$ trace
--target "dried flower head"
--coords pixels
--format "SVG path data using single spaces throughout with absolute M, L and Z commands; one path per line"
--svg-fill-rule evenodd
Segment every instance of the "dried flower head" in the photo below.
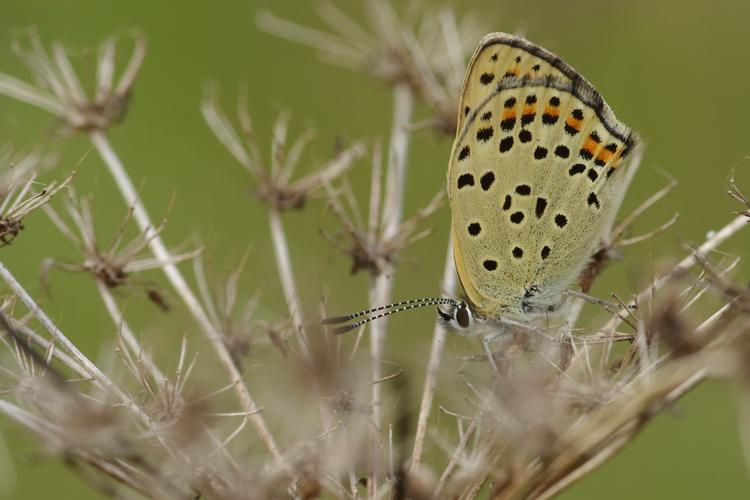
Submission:
M 413 4 L 402 16 L 387 0 L 364 0 L 363 5 L 366 16 L 366 27 L 360 24 L 329 1 L 315 2 L 318 15 L 331 31 L 323 31 L 282 19 L 268 12 L 261 12 L 257 18 L 258 25 L 263 29 L 278 36 L 315 48 L 324 62 L 363 72 L 390 85 L 407 84 L 432 110 L 434 115 L 431 124 L 450 135 L 455 132 L 456 121 L 455 116 L 467 59 L 480 36 L 488 31 L 479 16 L 471 15 L 459 21 L 450 8 L 432 9 Z
M 96 63 L 96 80 L 93 84 L 93 95 L 89 95 L 75 71 L 71 56 L 74 52 L 57 41 L 53 43 L 49 52 L 45 49 L 35 29 L 30 29 L 13 41 L 13 50 L 32 75 L 34 83 L 28 83 L 0 72 L 0 93 L 43 109 L 57 116 L 73 131 L 102 130 L 121 120 L 126 112 L 130 95 L 144 58 L 146 50 L 145 38 L 136 33 L 130 35 L 134 43 L 133 51 L 119 78 L 115 81 L 116 64 L 115 60 L 119 42 L 116 38 L 109 38 L 99 47 Z
M 360 270 L 368 270 L 373 276 L 391 272 L 398 256 L 402 250 L 429 235 L 432 231 L 428 229 L 418 231 L 421 223 L 441 207 L 444 194 L 442 190 L 437 193 L 427 205 L 410 218 L 400 224 L 395 232 L 384 233 L 385 208 L 383 204 L 382 148 L 379 142 L 374 149 L 372 161 L 372 173 L 370 189 L 369 211 L 366 224 L 350 185 L 345 180 L 341 182 L 340 188 L 336 189 L 330 185 L 326 185 L 330 208 L 342 227 L 342 233 L 339 237 L 322 232 L 323 236 L 337 248 L 352 258 L 351 274 L 356 273 Z
M 267 336 L 271 343 L 284 352 L 285 344 L 274 327 L 260 325 L 255 318 L 257 309 L 260 303 L 260 295 L 256 292 L 248 299 L 242 297 L 240 282 L 249 254 L 246 253 L 236 268 L 229 273 L 221 287 L 210 287 L 204 266 L 203 259 L 197 258 L 193 260 L 194 273 L 197 281 L 200 294 L 210 319 L 222 335 L 228 350 L 239 369 L 242 365 L 242 361 L 250 355 L 251 348 L 256 341 L 260 342 L 255 333 L 259 330 L 266 330 Z
M 79 263 L 72 263 L 53 258 L 46 259 L 42 266 L 42 278 L 46 285 L 48 272 L 52 267 L 71 272 L 88 272 L 111 289 L 127 285 L 135 285 L 143 288 L 148 298 L 163 310 L 168 309 L 165 300 L 155 286 L 139 277 L 138 273 L 163 267 L 166 263 L 158 258 L 143 255 L 151 239 L 160 233 L 164 226 L 164 222 L 152 231 L 141 232 L 129 242 L 123 242 L 133 214 L 132 207 L 126 214 L 108 245 L 104 249 L 97 238 L 92 207 L 92 198 L 78 198 L 74 190 L 71 186 L 68 190 L 66 210 L 76 230 L 72 229 L 56 211 L 50 207 L 45 207 L 45 211 L 59 231 L 74 244 L 83 257 L 83 261 Z M 195 250 L 172 254 L 172 263 L 180 262 L 200 255 L 201 249 Z
M 36 182 L 38 172 L 47 168 L 54 162 L 51 157 L 42 155 L 38 153 L 32 153 L 22 158 L 17 162 L 13 160 L 10 147 L 0 150 L 0 168 L 4 168 L 0 176 L 0 246 L 9 245 L 24 228 L 23 219 L 35 210 L 49 202 L 56 193 L 70 182 L 74 174 L 69 175 L 62 183 L 53 182 L 37 193 L 31 189 Z
M 218 139 L 251 175 L 256 182 L 255 195 L 269 207 L 279 211 L 301 208 L 311 194 L 351 168 L 356 160 L 364 154 L 364 148 L 361 143 L 356 143 L 338 153 L 334 158 L 312 172 L 294 181 L 292 177 L 306 146 L 313 137 L 312 131 L 307 130 L 288 147 L 287 138 L 289 115 L 285 113 L 281 114 L 274 125 L 271 149 L 272 153 L 268 164 L 261 155 L 254 128 L 243 97 L 238 100 L 238 118 L 241 129 L 241 135 L 237 133 L 229 119 L 221 110 L 218 103 L 218 95 L 214 86 L 210 86 L 206 90 L 202 106 L 203 117 Z

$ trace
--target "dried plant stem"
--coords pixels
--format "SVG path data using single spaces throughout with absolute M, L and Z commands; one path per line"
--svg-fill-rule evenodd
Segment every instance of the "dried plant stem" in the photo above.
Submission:
M 303 358 L 309 362 L 311 358 L 308 339 L 302 321 L 302 310 L 297 287 L 293 272 L 288 245 L 279 210 L 270 206 L 268 211 L 269 219 L 269 226 L 272 238 L 277 268 L 288 310 L 296 332 Z
M 639 303 L 643 303 L 651 297 L 654 292 L 665 284 L 673 277 L 695 265 L 702 258 L 720 245 L 743 228 L 748 226 L 748 218 L 742 215 L 739 215 L 710 237 L 697 249 L 693 253 L 686 257 L 676 265 L 667 273 L 658 278 L 654 283 L 637 295 L 637 298 L 629 305 L 634 306 Z M 612 317 L 600 330 L 604 332 L 614 331 L 622 322 L 626 318 L 623 314 L 619 314 Z
M 0 412 L 12 420 L 45 439 L 49 438 L 48 432 L 49 422 L 43 420 L 37 416 L 3 399 L 0 399 Z
M 406 159 L 408 154 L 410 134 L 409 127 L 413 105 L 413 97 L 411 89 L 404 83 L 394 86 L 393 95 L 393 113 L 383 210 L 383 229 L 382 240 L 394 238 L 398 233 L 403 211 L 403 202 L 406 167 Z M 370 349 L 372 365 L 372 380 L 376 381 L 382 379 L 382 361 L 385 342 L 387 321 L 381 320 L 370 323 Z M 372 437 L 371 450 L 374 455 L 378 453 L 380 440 L 379 434 L 382 429 L 382 391 L 381 384 L 375 382 L 372 386 L 371 400 L 372 420 L 375 426 Z M 390 303 L 393 283 L 392 276 L 381 273 L 371 281 L 369 296 L 372 306 Z M 368 476 L 368 494 L 372 497 L 377 496 L 375 464 Z M 376 456 L 373 456 L 373 464 L 379 463 Z
M 41 419 L 37 416 L 0 398 L 0 413 L 33 433 L 46 443 L 53 443 L 57 441 L 60 434 L 64 433 L 64 430 L 54 426 L 48 421 Z M 134 490 L 146 495 L 152 492 L 147 488 L 154 485 L 146 485 L 141 481 L 127 472 L 128 468 L 126 464 L 118 464 L 114 461 L 102 459 L 82 450 L 69 450 L 71 457 L 82 461 L 100 470 L 105 474 L 129 486 Z
M 42 91 L 34 86 L 4 73 L 0 73 L 0 93 L 17 100 L 31 104 L 47 111 L 57 116 L 65 116 L 67 109 L 52 94 Z
M 428 418 L 430 413 L 438 376 L 446 334 L 446 330 L 437 320 L 433 332 L 433 339 L 425 379 L 415 435 L 414 444 L 409 466 L 410 471 L 414 472 L 421 460 L 427 429 Z M 456 281 L 451 237 L 449 239 L 448 246 L 441 288 L 441 292 L 451 296 L 455 295 Z
M 149 352 L 144 349 L 129 326 L 125 318 L 106 284 L 100 280 L 96 280 L 97 288 L 106 308 L 131 354 L 137 357 L 150 373 L 151 377 L 159 384 L 167 384 L 168 380 L 154 362 Z
M 456 467 L 464 456 L 470 439 L 473 438 L 477 429 L 480 416 L 478 414 L 471 422 L 469 426 L 464 432 L 459 443 L 454 450 L 449 461 L 440 478 L 435 488 L 435 497 L 442 493 L 446 485 L 449 478 L 453 473 Z
M 193 316 L 200 325 L 228 373 L 232 384 L 243 408 L 259 436 L 271 453 L 276 461 L 284 463 L 282 455 L 243 379 L 224 343 L 221 334 L 213 325 L 177 267 L 172 256 L 162 241 L 136 191 L 133 184 L 119 158 L 114 151 L 104 131 L 95 130 L 89 134 L 90 139 L 110 171 L 127 204 L 133 208 L 133 215 L 141 230 L 148 238 L 149 246 L 155 257 L 163 262 L 163 271 Z
M 125 406 L 129 408 L 140 421 L 150 428 L 155 428 L 150 418 L 134 401 L 75 346 L 46 315 L 2 262 L 0 262 L 0 276 L 8 285 L 12 291 L 24 304 L 38 321 L 51 335 L 55 343 L 59 344 L 93 381 L 96 385 L 118 398 Z
M 579 424 L 572 427 L 560 440 L 565 446 L 551 463 L 539 468 L 539 464 L 532 464 L 527 471 L 529 475 L 516 483 L 511 489 L 505 491 L 498 498 L 508 499 L 533 498 L 560 482 L 593 459 L 600 463 L 631 439 L 664 405 L 674 395 L 674 391 L 682 388 L 707 366 L 720 366 L 724 360 L 718 359 L 709 351 L 674 363 L 672 367 L 664 368 L 650 379 L 635 384 L 609 404 L 585 417 Z M 609 446 L 614 446 L 616 450 L 608 451 Z M 599 453 L 604 453 L 603 457 L 597 460 Z M 692 383 L 687 386 L 691 388 L 696 385 Z

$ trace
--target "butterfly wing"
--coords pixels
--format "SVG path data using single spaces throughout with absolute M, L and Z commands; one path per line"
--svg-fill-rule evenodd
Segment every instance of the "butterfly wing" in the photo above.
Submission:
M 452 213 L 452 228 L 457 272 L 468 298 L 479 313 L 488 316 L 517 313 L 528 307 L 543 310 L 559 301 L 561 293 L 577 278 L 610 226 L 632 175 L 624 159 L 637 147 L 637 136 L 618 120 L 592 85 L 557 57 L 521 38 L 503 34 L 493 34 L 484 39 L 472 58 L 464 84 L 457 136 L 452 150 L 447 181 Z

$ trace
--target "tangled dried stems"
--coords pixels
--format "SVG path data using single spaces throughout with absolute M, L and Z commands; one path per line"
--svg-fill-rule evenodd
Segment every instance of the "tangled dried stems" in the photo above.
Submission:
M 570 293 L 560 315 L 547 319 L 542 337 L 521 330 L 503 338 L 492 371 L 483 355 L 456 360 L 466 368 L 458 374 L 445 365 L 445 331 L 436 324 L 416 417 L 412 420 L 410 381 L 417 377 L 412 366 L 393 366 L 383 358 L 389 323 L 377 321 L 349 340 L 323 331 L 297 286 L 281 213 L 304 209 L 310 200 L 324 198 L 342 230 L 324 236 L 352 260 L 351 270 L 368 270 L 370 301 L 375 305 L 390 301 L 401 254 L 430 231 L 423 226 L 440 204 L 440 195 L 415 214 L 403 214 L 416 99 L 428 104 L 436 128 L 451 132 L 457 91 L 474 39 L 466 34 L 475 22 L 457 21 L 450 11 L 411 11 L 403 18 L 384 0 L 366 0 L 367 29 L 329 3 L 319 3 L 320 18 L 336 31 L 330 34 L 262 13 L 258 21 L 265 29 L 316 48 L 328 61 L 366 72 L 393 88 L 393 119 L 385 155 L 379 142 L 372 149 L 372 171 L 367 214 L 363 214 L 345 174 L 365 157 L 365 146 L 357 141 L 293 181 L 313 133 L 305 132 L 288 146 L 288 114 L 274 124 L 270 158 L 262 156 L 244 98 L 238 99 L 237 126 L 222 112 L 215 88 L 208 86 L 201 110 L 210 130 L 250 175 L 254 193 L 265 208 L 288 318 L 264 318 L 260 295 L 242 290 L 242 263 L 214 290 L 198 249 L 169 251 L 139 198 L 105 131 L 122 119 L 146 49 L 142 38 L 136 36 L 133 55 L 114 84 L 116 40 L 108 40 L 100 47 L 95 97 L 84 94 L 66 49 L 56 43 L 49 54 L 33 32 L 18 53 L 33 73 L 35 85 L 0 73 L 0 93 L 50 111 L 64 123 L 65 132 L 87 134 L 123 194 L 128 213 L 108 244 L 99 244 L 91 201 L 69 189 L 65 216 L 46 203 L 71 177 L 33 193 L 35 175 L 49 161 L 36 152 L 14 163 L 5 152 L 1 163 L 12 166 L 0 176 L 0 243 L 7 244 L 17 237 L 30 210 L 43 206 L 53 224 L 82 254 L 79 261 L 47 260 L 42 273 L 55 291 L 53 268 L 90 274 L 116 332 L 110 363 L 96 363 L 84 354 L 15 278 L 8 263 L 0 263 L 0 276 L 8 288 L 0 306 L 0 414 L 29 431 L 93 487 L 112 497 L 131 491 L 150 498 L 384 498 L 475 498 L 481 494 L 500 499 L 550 498 L 593 471 L 627 444 L 658 414 L 708 377 L 737 379 L 744 389 L 742 428 L 749 432 L 750 290 L 731 279 L 739 261 L 715 250 L 749 223 L 750 205 L 732 172 L 727 193 L 739 204 L 735 217 L 674 265 L 666 266 L 630 298 L 594 301 L 599 314 L 582 315 L 583 295 Z M 198 357 L 185 336 L 179 340 L 174 369 L 168 371 L 124 310 L 118 289 L 140 292 L 162 308 L 167 303 L 148 275 L 162 270 L 194 322 L 191 327 L 206 336 L 217 358 Z M 675 187 L 672 181 L 615 226 L 579 282 L 587 292 L 621 250 L 669 229 L 676 216 L 641 236 L 624 237 L 648 209 Z M 441 292 L 453 296 L 456 284 L 449 244 Z M 192 290 L 177 264 L 192 259 L 197 291 Z M 364 335 L 370 334 L 369 367 L 364 367 L 358 348 Z M 269 360 L 263 377 L 250 376 L 249 360 Z M 250 394 L 254 393 L 264 394 L 262 408 Z

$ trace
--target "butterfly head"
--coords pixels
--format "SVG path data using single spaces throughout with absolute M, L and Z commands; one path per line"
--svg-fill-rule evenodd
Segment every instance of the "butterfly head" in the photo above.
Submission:
M 437 307 L 438 317 L 444 328 L 462 335 L 467 335 L 473 332 L 479 324 L 484 323 L 484 318 L 475 312 L 468 302 L 461 300 L 455 300 L 450 303 L 442 305 Z

